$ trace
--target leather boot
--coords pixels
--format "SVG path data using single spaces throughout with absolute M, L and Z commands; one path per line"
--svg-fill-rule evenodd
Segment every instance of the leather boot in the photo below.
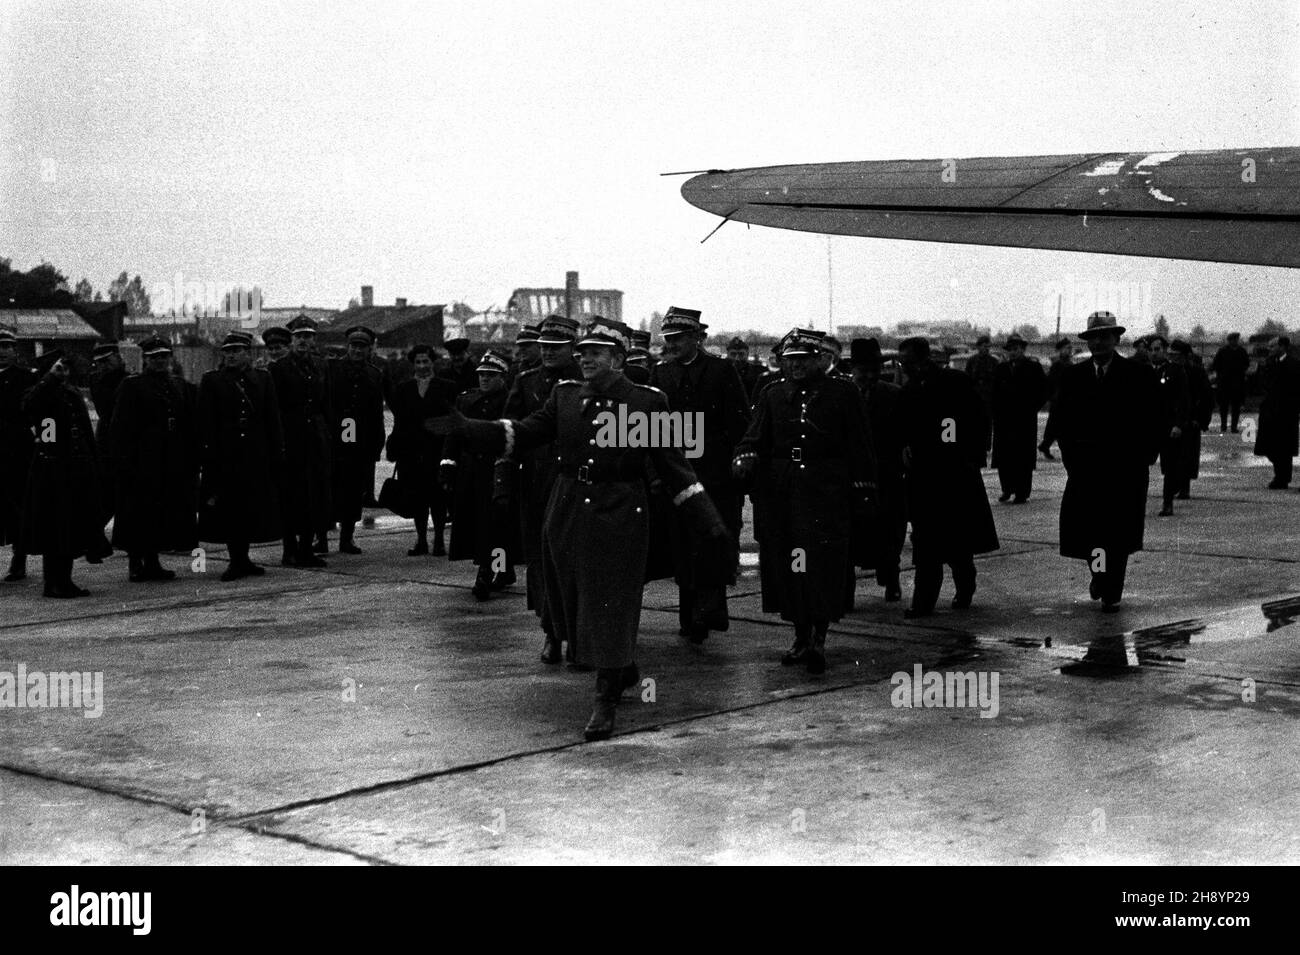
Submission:
M 361 549 L 355 545 L 353 541 L 354 531 L 354 525 L 350 524 L 341 524 L 339 543 L 339 552 L 347 554 L 358 555 L 362 553 Z
M 432 555 L 440 557 L 446 556 L 446 550 L 444 540 L 445 529 L 444 525 L 435 525 L 435 532 L 434 541 L 432 549 Z
M 146 580 L 163 582 L 174 580 L 176 576 L 175 572 L 161 566 L 158 553 L 152 553 L 144 556 L 142 563 L 142 568 Z
M 825 654 L 824 650 L 827 629 L 827 625 L 820 624 L 815 627 L 807 650 L 803 657 L 807 673 L 818 675 L 824 673 L 826 666 Z
M 791 646 L 781 658 L 781 665 L 789 666 L 804 662 L 804 658 L 809 646 L 811 634 L 811 628 L 806 625 L 795 625 L 795 639 Z
M 601 668 L 597 672 L 595 707 L 584 730 L 584 738 L 588 741 L 608 739 L 612 734 L 614 728 L 617 705 L 622 693 L 624 668 Z
M 147 580 L 144 570 L 143 560 L 140 556 L 134 555 L 128 555 L 128 576 L 129 582 L 143 582 Z

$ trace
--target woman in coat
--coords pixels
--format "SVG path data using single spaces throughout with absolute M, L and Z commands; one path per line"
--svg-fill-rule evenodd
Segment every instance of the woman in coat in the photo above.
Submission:
M 443 456 L 444 439 L 427 431 L 422 424 L 427 418 L 446 414 L 456 399 L 454 383 L 434 376 L 435 356 L 432 346 L 421 344 L 413 347 L 408 354 L 415 376 L 395 385 L 391 399 L 394 427 L 387 444 L 387 456 L 396 466 L 396 474 L 406 512 L 414 519 L 417 539 L 408 556 L 428 555 L 430 551 L 427 539 L 429 517 L 432 512 L 435 537 L 432 553 L 436 556 L 445 556 L 444 534 L 446 518 L 445 495 L 439 479 L 439 466 Z
M 54 598 L 85 597 L 89 592 L 75 585 L 70 576 L 75 558 L 101 554 L 103 543 L 102 501 L 98 489 L 99 462 L 89 413 L 81 393 L 69 383 L 70 370 L 64 362 L 62 352 L 55 350 L 42 357 L 38 371 L 42 376 L 23 401 L 23 412 L 36 431 L 35 451 L 29 471 L 22 515 L 24 553 L 43 555 L 44 596 Z

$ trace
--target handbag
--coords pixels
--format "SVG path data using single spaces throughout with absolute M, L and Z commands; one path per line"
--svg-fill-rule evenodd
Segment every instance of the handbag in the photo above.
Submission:
M 384 480 L 378 499 L 379 506 L 390 511 L 399 517 L 408 518 L 413 517 L 413 510 L 409 506 L 407 496 L 396 472 L 393 476 Z

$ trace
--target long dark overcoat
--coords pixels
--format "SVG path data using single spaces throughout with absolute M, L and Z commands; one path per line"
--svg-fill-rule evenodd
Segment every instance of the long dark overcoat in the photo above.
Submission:
M 333 520 L 332 493 L 332 456 L 330 426 L 332 419 L 327 365 L 320 359 L 310 355 L 301 357 L 293 353 L 269 364 L 268 370 L 275 385 L 285 449 L 285 486 L 282 490 L 286 532 L 302 535 L 327 527 Z
M 992 406 L 993 410 L 992 468 L 1031 471 L 1036 467 L 1038 436 L 1038 414 L 1048 397 L 1047 377 L 1041 365 L 1031 358 L 1023 357 L 1002 362 L 994 371 Z
M 905 482 L 901 453 L 902 445 L 897 406 L 902 388 L 890 382 L 876 380 L 864 393 L 877 469 L 875 506 L 866 512 L 855 515 L 851 534 L 854 564 L 863 569 L 878 568 L 894 564 L 905 540 L 907 520 Z
M 153 553 L 161 551 L 188 551 L 198 543 L 196 522 L 199 437 L 194 395 L 183 381 L 166 374 L 136 374 L 124 380 L 117 394 L 109 444 L 115 459 L 113 470 L 117 485 L 112 545 L 129 553 Z
M 668 411 L 666 399 L 657 389 L 636 385 L 618 373 L 601 389 L 588 382 L 566 381 L 557 384 L 540 410 L 511 426 L 508 441 L 502 425 L 469 421 L 467 438 L 473 443 L 509 454 L 551 444 L 559 462 L 542 532 L 543 562 L 547 609 L 557 638 L 574 645 L 577 662 L 600 668 L 624 667 L 633 662 L 641 608 L 648 546 L 648 489 L 646 461 L 650 462 L 674 502 L 697 513 L 702 522 L 722 523 L 680 449 L 597 445 L 600 412 L 616 414 L 621 403 L 631 412 L 655 413 Z
M 1109 555 L 1130 554 L 1143 548 L 1149 468 L 1155 462 L 1165 428 L 1158 387 L 1149 367 L 1115 354 L 1101 379 L 1092 360 L 1072 366 L 1064 378 L 1056 412 L 1059 445 L 1067 479 L 1060 510 L 1060 555 L 1093 561 L 1099 548 Z
M 39 380 L 33 372 L 16 364 L 0 372 L 0 546 L 9 545 L 21 540 L 21 512 L 33 450 L 33 436 L 30 424 L 23 410 L 23 399 Z
M 283 485 L 284 453 L 280 416 L 273 380 L 268 372 L 251 368 L 241 372 L 226 367 L 204 374 L 198 392 L 198 411 L 201 452 L 199 540 L 226 543 L 235 542 L 262 543 L 281 540 L 282 528 L 280 489 Z
M 118 367 L 91 377 L 89 388 L 96 416 L 95 433 L 99 471 L 99 479 L 103 521 L 107 522 L 114 514 L 118 482 L 114 470 L 117 461 L 111 447 L 111 424 L 120 387 L 129 374 L 124 367 Z
M 396 466 L 396 473 L 407 507 L 413 512 L 423 507 L 432 509 L 436 524 L 440 524 L 445 510 L 444 494 L 439 479 L 439 466 L 443 457 L 444 439 L 424 429 L 424 421 L 430 417 L 447 414 L 457 399 L 453 382 L 437 377 L 429 378 L 424 396 L 419 393 L 418 379 L 411 377 L 394 386 L 390 402 L 394 418 L 394 428 L 387 441 L 387 456 Z
M 861 496 L 863 482 L 875 482 L 876 466 L 866 405 L 858 388 L 846 380 L 819 375 L 800 381 L 784 378 L 766 387 L 759 398 L 749 430 L 736 448 L 737 456 L 756 455 L 755 493 L 763 503 L 762 536 L 759 542 L 762 609 L 798 624 L 838 620 L 849 609 L 845 583 L 850 568 L 849 537 L 856 502 Z
M 559 462 L 552 444 L 545 444 L 526 450 L 516 449 L 514 456 L 519 464 L 516 503 L 520 522 L 521 555 L 528 566 L 526 585 L 528 607 L 549 624 L 549 619 L 545 613 L 542 535 L 547 503 L 559 472 Z M 571 362 L 555 370 L 541 367 L 522 372 L 516 378 L 507 397 L 504 414 L 508 419 L 521 420 L 543 408 L 553 389 L 560 381 L 580 379 L 581 375 L 576 363 Z
M 1202 433 L 1209 425 L 1212 419 L 1215 405 L 1212 387 L 1207 372 L 1200 363 L 1190 362 L 1183 366 L 1188 378 L 1192 410 L 1192 426 L 1186 436 L 1188 440 L 1184 442 L 1185 459 L 1184 464 L 1184 476 L 1188 479 L 1195 479 L 1199 477 L 1199 468 L 1202 443 Z
M 23 403 L 23 413 L 36 430 L 34 453 L 30 464 L 22 509 L 22 539 L 26 553 L 75 558 L 101 549 L 104 522 L 99 487 L 100 468 L 87 404 L 78 390 L 47 373 L 27 394 Z
M 1269 358 L 1263 369 L 1264 396 L 1260 407 L 1254 453 L 1272 459 L 1293 457 L 1300 452 L 1300 360 L 1288 355 L 1281 358 Z
M 913 562 L 950 562 L 998 549 L 999 542 L 981 473 L 988 445 L 988 418 L 970 377 L 952 369 L 930 366 L 908 381 L 900 393 L 898 413 L 903 444 L 913 456 L 906 478 L 909 520 L 912 524 Z
M 379 460 L 385 444 L 383 383 L 381 371 L 370 363 L 341 359 L 329 364 L 329 390 L 331 411 L 332 483 L 332 504 L 335 520 L 343 524 L 354 524 L 360 520 L 366 496 L 374 493 L 375 462 Z
M 1185 369 L 1171 361 L 1167 360 L 1161 364 L 1151 366 L 1158 387 L 1161 422 L 1161 435 L 1159 455 L 1162 474 L 1174 477 L 1181 481 L 1187 461 L 1187 448 L 1191 438 L 1193 412 L 1190 390 Z M 1171 436 L 1170 431 L 1176 426 L 1182 431 L 1178 437 Z
M 444 457 L 457 462 L 452 500 L 452 528 L 448 554 L 450 560 L 470 560 L 480 566 L 491 565 L 495 549 L 504 549 L 506 566 L 512 566 L 519 558 L 518 527 L 509 502 L 496 491 L 496 462 L 499 456 L 467 442 L 458 436 L 450 436 L 444 447 Z M 456 397 L 456 408 L 470 419 L 496 421 L 503 417 L 508 393 L 504 388 L 490 393 L 475 388 Z

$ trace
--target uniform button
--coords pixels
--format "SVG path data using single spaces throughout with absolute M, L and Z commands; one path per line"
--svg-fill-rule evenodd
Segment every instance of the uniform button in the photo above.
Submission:
M 594 464 L 594 459 L 589 458 L 587 461 L 588 464 Z
M 597 443 L 596 442 L 594 438 L 590 439 L 589 439 L 588 443 L 593 446 Z
M 636 513 L 640 513 L 642 512 L 642 508 L 638 506 L 636 509 Z
M 806 466 L 804 464 L 800 464 L 800 469 L 805 469 Z
M 592 503 L 590 498 L 585 498 L 584 503 L 588 504 Z
M 591 424 L 594 426 L 600 425 L 598 420 L 592 420 Z

